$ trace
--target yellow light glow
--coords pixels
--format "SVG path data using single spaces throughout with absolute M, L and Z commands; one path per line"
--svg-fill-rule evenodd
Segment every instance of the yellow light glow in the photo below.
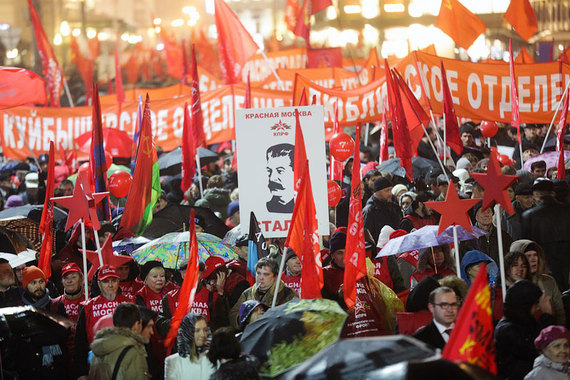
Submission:
M 110 39 L 109 33 L 105 32 L 99 32 L 98 35 L 98 39 L 101 41 L 106 41 Z
M 345 47 L 348 43 L 356 45 L 358 42 L 358 33 L 356 30 L 346 29 L 348 30 L 343 30 L 341 33 L 341 42 Z
M 171 24 L 172 27 L 179 27 L 184 25 L 184 20 L 182 19 L 176 19 L 172 21 Z
M 326 18 L 329 20 L 333 20 L 337 18 L 337 14 L 336 9 L 335 7 L 327 7 L 326 10 Z
M 71 30 L 70 29 L 69 23 L 66 21 L 62 21 L 60 25 L 60 31 L 61 35 L 66 37 L 70 35 Z
M 156 50 L 158 51 L 162 51 L 164 48 L 164 44 L 162 43 L 158 43 L 156 46 Z
M 379 30 L 374 27 L 368 24 L 365 24 L 362 34 L 363 34 L 364 39 L 368 44 L 373 45 L 377 45 L 379 41 Z
M 160 25 L 162 23 L 162 19 L 160 18 L 156 18 L 153 20 L 153 24 L 156 25 Z
M 419 4 L 417 3 L 410 3 L 408 6 L 408 12 L 410 16 L 415 18 L 420 17 L 423 15 L 423 10 Z
M 160 34 L 161 30 L 161 27 L 157 26 L 154 28 L 154 32 L 157 34 Z
M 405 11 L 405 6 L 402 4 L 384 4 L 384 11 L 387 13 L 401 13 Z
M 13 48 L 15 49 L 8 50 L 6 53 L 6 57 L 9 59 L 14 59 L 18 56 L 19 52 L 17 48 Z
M 560 44 L 559 43 L 558 48 L 561 52 L 562 51 L 564 50 L 564 45 Z
M 359 5 L 345 5 L 344 8 L 344 12 L 347 14 L 357 14 L 361 12 L 361 6 Z
M 57 33 L 54 37 L 53 41 L 54 45 L 58 46 L 62 44 L 63 40 L 62 35 L 59 33 Z
M 88 38 L 91 39 L 95 38 L 97 35 L 97 31 L 93 28 L 87 28 L 87 29 L 86 33 Z
M 81 33 L 81 30 L 78 28 L 74 28 L 72 31 L 72 36 L 75 37 L 79 37 Z
M 377 17 L 380 13 L 379 4 L 378 0 L 361 0 L 362 10 L 362 16 L 367 19 L 371 19 Z
M 128 41 L 129 37 L 129 34 L 127 33 L 123 33 L 121 36 L 121 40 L 126 41 L 124 42 Z

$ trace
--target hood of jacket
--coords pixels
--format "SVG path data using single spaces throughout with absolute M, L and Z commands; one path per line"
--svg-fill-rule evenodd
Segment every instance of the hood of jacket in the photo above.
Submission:
M 215 206 L 221 207 L 222 206 L 227 207 L 227 204 L 231 201 L 230 197 L 230 193 L 227 189 L 217 188 L 211 188 L 204 191 L 204 199 L 207 200 L 210 205 Z
M 519 252 L 524 253 L 531 244 L 533 244 L 536 251 L 538 255 L 538 264 L 537 273 L 533 277 L 538 276 L 542 274 L 546 274 L 545 257 L 544 251 L 542 247 L 537 243 L 531 240 L 525 239 L 521 239 L 513 242 L 510 247 L 509 252 Z
M 130 345 L 134 346 L 139 345 L 144 345 L 145 343 L 141 335 L 138 333 L 128 328 L 118 327 L 111 327 L 109 328 L 104 328 L 97 333 L 91 345 L 91 349 L 96 356 L 105 356 L 117 350 L 121 350 L 125 347 Z
M 545 368 L 549 368 L 562 373 L 567 374 L 568 374 L 568 365 L 564 365 L 559 363 L 555 363 L 550 359 L 543 354 L 540 354 L 535 360 L 533 366 L 533 368 L 541 367 Z
M 497 265 L 494 260 L 487 255 L 480 251 L 476 250 L 472 250 L 467 252 L 464 256 L 461 262 L 460 267 L 461 273 L 461 277 L 470 287 L 471 283 L 469 280 L 466 272 L 466 268 L 471 265 L 476 263 L 483 262 L 487 263 L 487 269 L 489 277 L 489 281 L 491 285 L 494 284 L 496 278 L 498 273 L 498 269 Z

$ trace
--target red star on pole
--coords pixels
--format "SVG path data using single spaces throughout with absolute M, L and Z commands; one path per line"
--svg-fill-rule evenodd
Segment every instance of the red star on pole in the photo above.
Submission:
M 472 228 L 468 213 L 468 212 L 480 199 L 473 199 L 461 200 L 458 195 L 453 183 L 450 179 L 447 191 L 445 201 L 441 202 L 426 202 L 425 205 L 435 210 L 441 214 L 441 218 L 439 224 L 438 235 L 440 234 L 451 225 L 462 226 L 467 230 L 472 232 Z
M 68 209 L 69 212 L 65 229 L 67 230 L 73 226 L 77 221 L 81 219 L 85 222 L 91 221 L 95 229 L 100 229 L 100 225 L 97 216 L 95 206 L 105 198 L 109 193 L 91 193 L 88 185 L 84 185 L 88 183 L 84 173 L 80 171 L 76 180 L 76 185 L 72 196 L 68 196 L 51 198 L 52 201 L 57 203 Z
M 97 251 L 86 250 L 87 258 L 92 264 L 92 265 L 88 273 L 88 280 L 91 281 L 97 269 L 104 264 L 108 265 L 112 265 L 118 267 L 127 263 L 133 260 L 132 256 L 118 255 L 113 252 L 112 241 L 111 236 L 108 236 L 105 241 L 101 248 L 101 254 L 103 263 L 99 263 L 99 259 Z
M 471 173 L 472 177 L 484 188 L 484 193 L 482 205 L 482 210 L 485 210 L 496 203 L 501 205 L 511 216 L 514 212 L 514 211 L 507 189 L 519 176 L 513 175 L 508 175 L 502 174 L 496 155 L 492 154 L 490 156 L 487 173 Z

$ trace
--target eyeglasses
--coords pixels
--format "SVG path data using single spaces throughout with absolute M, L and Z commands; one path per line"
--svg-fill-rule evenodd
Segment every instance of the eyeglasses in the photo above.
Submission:
M 434 304 L 432 305 L 438 306 L 443 309 L 446 310 L 451 308 L 455 309 L 459 307 L 459 303 L 447 303 L 443 302 L 445 303 Z

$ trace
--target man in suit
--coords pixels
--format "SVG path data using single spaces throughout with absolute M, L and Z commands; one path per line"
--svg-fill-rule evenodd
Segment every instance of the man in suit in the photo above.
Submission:
M 433 316 L 433 320 L 427 325 L 423 327 L 413 334 L 413 337 L 426 343 L 435 348 L 443 349 L 449 338 L 458 315 L 459 303 L 456 294 L 451 288 L 442 286 L 437 288 L 430 293 L 428 308 Z

